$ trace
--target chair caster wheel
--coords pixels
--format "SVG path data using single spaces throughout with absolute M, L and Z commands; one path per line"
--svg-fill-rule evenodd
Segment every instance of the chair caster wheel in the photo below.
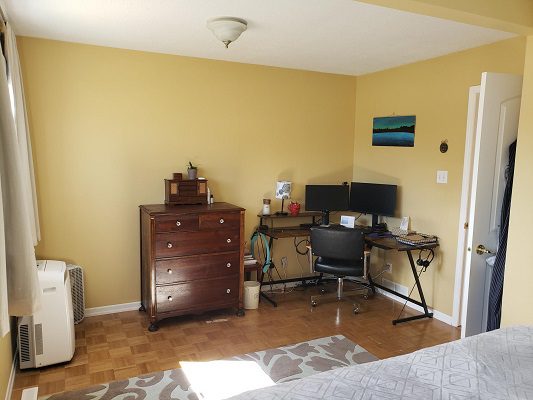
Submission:
M 366 294 L 362 296 L 364 297 L 363 298 L 366 300 L 367 300 L 371 297 L 367 294 Z
M 159 329 L 158 325 L 151 323 L 148 328 L 148 329 L 150 332 L 154 332 L 158 330 Z
M 321 294 L 326 294 L 327 293 L 326 289 L 322 288 L 320 291 Z
M 360 310 L 360 308 L 358 307 L 354 307 L 353 310 L 353 314 L 358 314 Z
M 311 301 L 311 305 L 312 307 L 316 307 L 317 306 L 317 302 L 315 301 Z

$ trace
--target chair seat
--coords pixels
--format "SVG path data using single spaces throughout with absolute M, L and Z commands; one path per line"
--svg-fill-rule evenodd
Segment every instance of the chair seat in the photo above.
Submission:
M 351 260 L 343 260 L 326 258 L 322 257 L 318 257 L 315 261 L 315 271 L 317 272 L 331 274 L 341 278 L 347 276 L 351 276 L 358 277 L 364 275 L 364 267 L 363 263 L 357 261 Z

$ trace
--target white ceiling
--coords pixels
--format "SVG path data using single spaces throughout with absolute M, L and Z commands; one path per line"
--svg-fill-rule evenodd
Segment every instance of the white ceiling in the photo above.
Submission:
M 4 0 L 7 16 L 19 35 L 121 48 L 239 62 L 351 75 L 359 75 L 431 58 L 513 37 L 513 34 L 361 3 L 349 0 Z M 206 27 L 206 19 L 219 16 L 233 16 L 248 20 L 248 29 L 227 50 Z

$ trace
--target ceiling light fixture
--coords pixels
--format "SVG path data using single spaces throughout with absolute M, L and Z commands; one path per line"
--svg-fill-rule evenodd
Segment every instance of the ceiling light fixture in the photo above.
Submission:
M 207 26 L 219 40 L 223 42 L 227 49 L 229 44 L 233 42 L 238 39 L 241 34 L 247 29 L 247 21 L 239 18 L 231 17 L 218 17 L 207 20 Z

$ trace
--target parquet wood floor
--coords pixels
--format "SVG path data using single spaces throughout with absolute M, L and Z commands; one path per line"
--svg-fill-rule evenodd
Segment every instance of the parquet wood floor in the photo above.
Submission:
M 193 316 L 179 317 L 161 321 L 159 331 L 152 333 L 147 330 L 148 323 L 145 313 L 134 311 L 87 318 L 76 327 L 76 352 L 71 362 L 34 370 L 18 371 L 15 380 L 12 400 L 19 400 L 23 388 L 39 385 L 39 396 L 127 378 L 155 371 L 179 367 L 179 361 L 207 361 L 337 334 L 342 334 L 378 357 L 385 358 L 411 352 L 418 349 L 458 339 L 460 335 L 460 330 L 433 319 L 420 320 L 393 326 L 390 321 L 398 315 L 403 305 L 379 295 L 367 300 L 361 300 L 362 312 L 353 316 L 351 304 L 344 302 L 322 303 L 312 310 L 309 305 L 309 296 L 316 293 L 316 287 L 275 295 L 279 305 L 276 309 L 263 300 L 257 310 L 248 310 L 245 317 L 240 318 L 228 310 Z M 406 315 L 414 314 L 412 310 L 406 308 Z

